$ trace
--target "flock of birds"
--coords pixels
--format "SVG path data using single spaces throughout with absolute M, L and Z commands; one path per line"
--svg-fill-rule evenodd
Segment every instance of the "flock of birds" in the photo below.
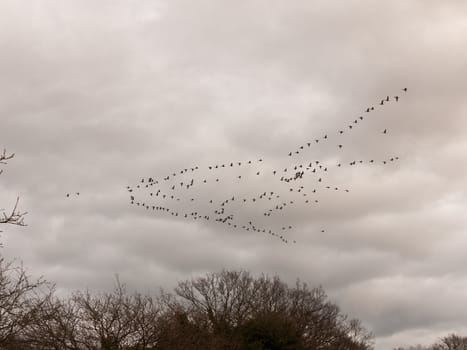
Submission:
M 227 226 L 233 229 L 265 234 L 278 239 L 286 244 L 294 244 L 298 242 L 288 237 L 288 231 L 293 230 L 293 225 L 284 225 L 282 220 L 271 220 L 286 211 L 320 204 L 319 194 L 325 191 L 349 193 L 351 189 L 334 185 L 327 181 L 329 172 L 347 166 L 369 165 L 374 164 L 387 165 L 399 160 L 399 156 L 391 156 L 384 159 L 354 160 L 344 163 L 339 161 L 329 165 L 316 159 L 289 164 L 297 158 L 303 158 L 306 153 L 324 144 L 335 142 L 336 151 L 344 149 L 343 135 L 352 132 L 360 124 L 365 122 L 375 110 L 375 106 L 369 106 L 363 110 L 363 114 L 352 119 L 347 125 L 331 133 L 325 134 L 321 137 L 306 141 L 295 149 L 284 153 L 287 165 L 279 167 L 269 167 L 263 158 L 243 161 L 228 161 L 202 166 L 193 166 L 173 171 L 160 178 L 152 177 L 141 178 L 136 185 L 127 186 L 130 204 L 143 210 L 189 220 L 210 222 Z M 402 96 L 396 95 L 391 98 L 387 95 L 377 103 L 380 106 L 399 101 Z M 388 128 L 378 131 L 382 135 L 388 135 Z M 258 189 L 273 183 L 277 184 L 269 189 Z M 219 193 L 232 192 L 219 199 Z M 325 229 L 320 227 L 319 232 L 325 233 Z M 403 88 L 401 93 L 406 93 L 408 88 Z M 79 196 L 78 191 L 73 196 Z M 66 197 L 72 196 L 67 192 Z

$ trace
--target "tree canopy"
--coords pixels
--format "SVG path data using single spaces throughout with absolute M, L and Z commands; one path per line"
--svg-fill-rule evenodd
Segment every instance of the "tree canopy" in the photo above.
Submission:
M 2 299 L 0 320 L 0 349 L 80 350 L 103 349 L 110 350 L 138 350 L 142 349 L 163 350 L 190 349 L 260 350 L 353 349 L 358 350 L 371 349 L 372 337 L 356 320 L 351 320 L 339 311 L 339 307 L 328 300 L 322 288 L 311 288 L 299 281 L 291 287 L 278 278 L 265 275 L 255 277 L 248 271 L 223 271 L 181 282 L 172 293 L 160 293 L 153 295 L 127 292 L 125 286 L 118 281 L 113 292 L 97 294 L 78 291 L 66 298 L 57 297 L 44 281 L 30 282 L 21 267 L 12 270 L 11 265 L 1 265 L 3 271 L 0 295 Z M 9 298 L 4 295 L 18 295 Z

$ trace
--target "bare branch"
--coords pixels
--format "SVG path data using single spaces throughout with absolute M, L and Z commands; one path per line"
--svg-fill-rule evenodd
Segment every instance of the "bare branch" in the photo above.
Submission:
M 17 197 L 15 204 L 12 210 L 8 212 L 4 209 L 0 209 L 0 224 L 9 224 L 21 226 L 27 226 L 24 222 L 24 217 L 28 212 L 22 212 L 18 210 L 19 197 Z M 2 149 L 4 150 L 0 153 L 0 164 L 7 164 L 7 161 L 12 159 L 15 155 L 15 153 L 7 153 L 6 149 Z M 0 169 L 0 176 L 4 171 Z
M 12 210 L 7 215 L 7 212 L 3 209 L 1 210 L 0 219 L 0 224 L 11 224 L 21 226 L 27 226 L 24 222 L 24 216 L 28 213 L 26 212 L 22 212 L 18 210 L 19 197 L 17 197 L 15 204 Z
M 5 150 L 4 148 L 2 153 L 0 153 L 0 164 L 7 164 L 7 162 L 5 161 L 12 159 L 15 155 L 14 153 L 8 154 L 7 155 L 6 148 Z

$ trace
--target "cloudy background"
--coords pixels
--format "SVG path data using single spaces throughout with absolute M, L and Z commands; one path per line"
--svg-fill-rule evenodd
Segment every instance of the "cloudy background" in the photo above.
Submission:
M 467 332 L 467 253 L 467 117 L 467 4 L 463 1 L 243 1 L 120 1 L 4 0 L 0 4 L 0 145 L 17 155 L 5 168 L 0 180 L 1 208 L 13 205 L 17 194 L 21 196 L 21 209 L 28 211 L 26 228 L 2 227 L 2 256 L 21 259 L 32 275 L 43 275 L 63 292 L 78 289 L 106 290 L 112 287 L 115 272 L 130 286 L 144 291 L 171 288 L 180 280 L 225 267 L 277 274 L 290 283 L 297 278 L 323 287 L 347 314 L 361 319 L 376 336 L 376 348 L 384 350 L 394 346 L 430 342 L 449 332 Z M 323 195 L 319 206 L 298 205 L 273 220 L 295 226 L 287 235 L 298 242 L 291 246 L 264 234 L 242 232 L 211 223 L 174 218 L 169 215 L 149 213 L 129 204 L 126 187 L 149 175 L 158 178 L 189 166 L 263 158 L 262 170 L 289 165 L 288 152 L 306 142 L 344 127 L 365 109 L 387 95 L 401 94 L 405 85 L 409 90 L 400 101 L 374 111 L 371 121 L 343 138 L 344 150 L 338 151 L 334 141 L 302 157 L 333 162 L 399 156 L 400 160 L 389 165 L 346 167 L 330 176 L 332 183 L 352 190 Z M 282 184 L 267 177 L 259 181 L 247 176 L 241 190 L 254 195 L 261 185 L 277 191 Z M 233 186 L 227 180 L 214 191 L 219 200 L 231 194 Z M 253 205 L 238 214 L 244 219 L 261 216 Z M 80 196 L 65 197 L 79 190 Z

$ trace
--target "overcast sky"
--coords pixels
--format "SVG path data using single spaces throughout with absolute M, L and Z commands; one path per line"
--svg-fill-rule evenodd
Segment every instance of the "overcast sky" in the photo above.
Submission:
M 78 289 L 106 290 L 112 287 L 115 272 L 127 284 L 142 291 L 171 288 L 180 280 L 225 268 L 277 274 L 289 283 L 298 278 L 312 285 L 321 285 L 344 312 L 360 319 L 376 335 L 376 348 L 384 350 L 400 345 L 431 342 L 452 331 L 467 334 L 467 253 L 467 99 L 467 5 L 466 1 L 333 1 L 220 1 L 216 0 L 124 1 L 1 0 L 0 5 L 0 146 L 17 154 L 0 177 L 1 208 L 12 206 L 17 195 L 21 195 L 20 209 L 28 211 L 26 228 L 4 227 L 2 255 L 22 260 L 31 274 L 56 282 L 58 291 Z M 176 189 L 175 200 L 159 204 L 146 188 L 134 188 L 143 178 L 159 179 L 188 167 L 183 181 L 196 180 L 189 190 Z M 267 233 L 248 231 L 214 222 L 213 204 L 236 195 L 236 201 L 224 210 L 241 225 L 249 222 L 275 230 L 289 241 L 289 245 Z M 320 184 L 310 169 L 300 180 L 287 184 L 271 173 L 318 159 L 329 168 Z M 142 202 L 169 207 L 175 212 L 211 214 L 211 221 L 187 219 L 130 204 L 130 195 Z M 250 200 L 264 191 L 271 191 L 294 204 L 269 216 L 263 215 L 277 199 Z M 253 163 L 210 172 L 208 165 L 249 161 Z M 318 189 L 310 203 L 305 203 L 303 192 Z M 172 182 L 161 180 L 162 191 L 169 193 Z M 300 154 L 287 155 L 304 144 Z M 375 106 L 375 111 L 365 113 L 367 106 Z M 390 102 L 378 104 L 389 94 Z M 249 198 L 244 206 L 239 198 Z M 309 147 L 305 143 L 321 140 Z

